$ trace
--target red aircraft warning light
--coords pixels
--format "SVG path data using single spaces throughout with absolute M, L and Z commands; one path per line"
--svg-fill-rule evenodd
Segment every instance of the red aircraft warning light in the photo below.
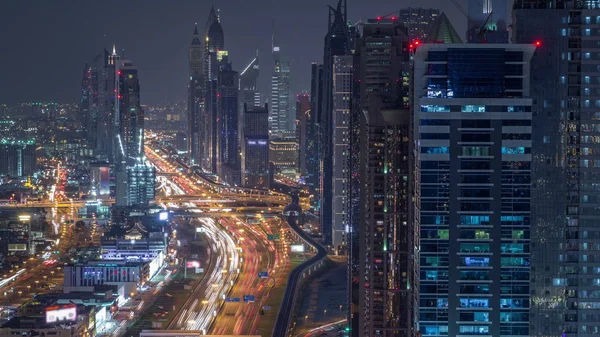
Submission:
M 536 40 L 534 44 L 535 44 L 536 47 L 540 47 L 542 44 L 543 43 L 539 40 Z

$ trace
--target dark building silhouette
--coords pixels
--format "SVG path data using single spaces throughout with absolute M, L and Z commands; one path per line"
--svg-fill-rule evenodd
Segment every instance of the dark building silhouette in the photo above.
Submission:
M 417 7 L 419 8 L 408 7 L 400 10 L 398 19 L 408 30 L 408 34 L 411 41 L 417 40 L 424 41 L 431 41 L 430 34 L 432 25 L 437 20 L 440 15 L 440 11 L 438 9 Z
M 333 130 L 333 89 L 334 57 L 336 56 L 349 54 L 351 39 L 349 29 L 347 23 L 347 6 L 344 0 L 339 0 L 336 8 L 329 7 L 329 19 L 328 32 L 325 37 L 324 47 L 323 68 L 323 93 L 321 102 L 322 106 L 321 110 L 322 116 L 320 124 L 320 164 L 321 168 L 320 195 L 320 223 L 322 230 L 324 242 L 331 245 L 332 227 L 332 203 L 333 199 L 332 195 L 333 171 L 333 142 L 332 138 Z
M 350 126 L 350 168 L 352 180 L 349 187 L 349 198 L 350 203 L 348 243 L 349 265 L 349 302 L 351 336 L 372 336 L 383 334 L 393 336 L 416 336 L 418 311 L 418 262 L 417 255 L 419 226 L 417 201 L 414 197 L 418 180 L 410 114 L 409 110 L 410 62 L 409 38 L 406 28 L 396 20 L 381 18 L 375 20 L 369 20 L 363 25 L 362 36 L 357 37 L 354 52 L 354 80 Z
M 239 128 L 238 89 L 239 81 L 238 76 L 238 72 L 232 70 L 231 64 L 225 56 L 221 61 L 221 64 L 218 76 L 218 89 L 217 98 L 219 115 L 218 120 L 218 137 L 219 141 L 217 175 L 226 182 L 232 185 L 241 185 L 240 162 L 240 155 L 238 128 Z
M 218 88 L 219 64 L 219 52 L 224 50 L 224 35 L 219 16 L 216 13 L 214 7 L 212 7 L 205 28 L 205 33 L 204 64 L 205 88 L 204 92 L 206 112 L 206 119 L 204 137 L 204 145 L 203 168 L 209 172 L 216 173 L 218 161 L 218 119 L 219 115 L 217 98 Z
M 320 179 L 321 175 L 320 162 L 320 124 L 322 116 L 323 76 L 323 65 L 313 62 L 311 68 L 311 94 L 310 99 L 311 109 L 307 119 L 306 166 L 306 183 L 310 188 L 314 198 L 314 202 L 317 207 L 320 200 Z
M 307 172 L 306 167 L 307 145 L 307 124 L 311 111 L 310 97 L 306 92 L 301 94 L 297 95 L 296 108 L 296 135 L 298 146 L 298 172 L 301 178 L 305 179 Z
M 600 22 L 600 10 L 598 1 L 515 0 L 512 15 L 512 42 L 538 46 L 531 60 L 532 135 L 531 142 L 532 163 L 531 256 L 530 336 L 588 336 L 596 333 L 600 311 L 600 299 L 595 294 L 600 284 L 598 264 L 600 258 L 598 229 L 600 190 L 597 185 L 600 163 L 596 155 L 600 149 L 598 144 L 600 93 L 596 87 L 600 77 L 597 48 L 600 38 L 597 33 Z
M 243 142 L 241 147 L 242 151 L 242 181 L 245 187 L 268 189 L 270 180 L 269 173 L 269 156 L 268 113 L 268 106 L 260 107 L 251 107 L 246 104 L 244 110 Z
M 204 154 L 204 144 L 205 139 L 204 135 L 206 122 L 205 113 L 204 83 L 205 84 L 203 69 L 203 50 L 200 36 L 196 24 L 193 36 L 189 49 L 189 71 L 188 94 L 188 147 L 190 163 L 199 165 L 202 161 L 202 157 Z

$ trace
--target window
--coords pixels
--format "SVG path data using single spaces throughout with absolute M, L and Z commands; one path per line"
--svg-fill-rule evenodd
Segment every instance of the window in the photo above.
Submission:
M 461 308 L 488 308 L 489 306 L 489 299 L 485 298 L 460 298 L 460 304 Z
M 459 328 L 459 332 L 460 334 L 473 335 L 485 335 L 489 334 L 489 326 L 460 326 Z
M 485 106 L 481 105 L 463 105 L 461 109 L 462 112 L 485 112 L 486 110 Z
M 502 147 L 502 154 L 529 154 L 530 152 L 530 148 L 526 147 Z
M 462 155 L 465 156 L 489 156 L 490 154 L 489 147 L 485 146 L 477 146 L 473 147 L 462 147 Z
M 421 147 L 421 153 L 432 154 L 449 154 L 449 147 Z
M 490 259 L 487 257 L 461 257 L 460 264 L 461 266 L 472 267 L 489 267 Z
M 461 225 L 490 225 L 490 217 L 486 215 L 472 215 L 468 216 L 461 216 Z
M 450 112 L 450 106 L 446 105 L 421 105 L 421 112 Z

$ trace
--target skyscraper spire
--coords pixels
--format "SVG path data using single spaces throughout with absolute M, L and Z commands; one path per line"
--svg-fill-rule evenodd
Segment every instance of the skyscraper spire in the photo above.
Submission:
M 196 21 L 193 35 L 195 36 L 199 35 L 198 30 L 198 26 Z
M 117 55 L 116 52 L 116 46 L 117 45 L 113 44 L 112 56 L 116 56 Z

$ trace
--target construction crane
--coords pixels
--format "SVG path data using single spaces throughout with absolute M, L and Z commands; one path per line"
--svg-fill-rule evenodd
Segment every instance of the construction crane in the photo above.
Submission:
M 476 30 L 477 34 L 477 43 L 486 43 L 486 35 L 488 32 L 487 25 L 493 13 L 491 10 L 488 16 L 482 26 L 481 26 Z M 470 24 L 470 26 L 476 27 L 479 25 L 460 4 L 457 0 L 451 0 L 452 2 L 462 14 L 466 17 Z

